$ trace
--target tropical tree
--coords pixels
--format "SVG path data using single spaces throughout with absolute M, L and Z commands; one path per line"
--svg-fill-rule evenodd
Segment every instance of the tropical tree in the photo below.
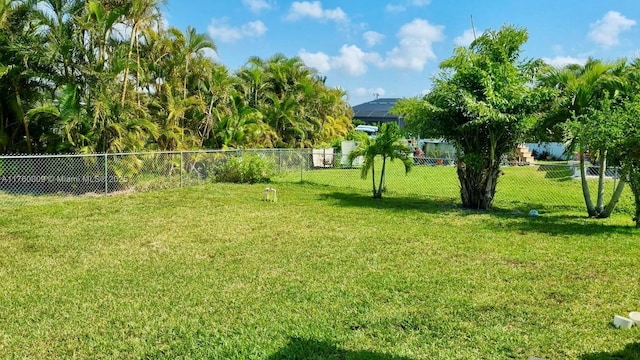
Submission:
M 139 37 L 141 32 L 143 33 L 161 21 L 161 15 L 158 8 L 159 5 L 166 3 L 166 0 L 131 0 L 125 23 L 130 26 L 130 32 L 129 47 L 122 87 L 121 104 L 123 107 L 126 100 L 127 87 L 133 54 L 135 47 L 136 55 L 136 75 L 138 86 L 140 86 L 140 79 L 142 70 L 140 52 L 140 41 Z
M 630 96 L 619 106 L 615 108 L 611 115 L 616 126 L 620 131 L 617 137 L 610 138 L 609 141 L 612 141 L 613 153 L 621 166 L 620 181 L 627 180 L 634 196 L 635 210 L 634 219 L 636 228 L 640 228 L 640 58 L 636 58 L 627 68 L 625 72 L 625 77 L 628 82 Z
M 608 114 L 610 121 L 615 123 L 618 132 L 617 136 L 608 139 L 610 148 L 620 166 L 620 182 L 628 182 L 634 196 L 635 204 L 635 214 L 634 219 L 636 226 L 640 228 L 640 98 L 634 98 Z
M 540 78 L 540 85 L 560 91 L 554 106 L 548 113 L 542 124 L 544 129 L 560 128 L 564 130 L 569 152 L 578 152 L 581 177 L 581 185 L 588 216 L 600 218 L 609 218 L 617 203 L 626 183 L 625 179 L 621 179 L 608 202 L 605 205 L 605 174 L 608 156 L 613 149 L 614 141 L 610 141 L 620 133 L 620 125 L 612 114 L 628 97 L 627 84 L 624 74 L 626 62 L 622 60 L 609 63 L 590 58 L 583 66 L 575 64 L 559 68 L 552 68 Z M 593 203 L 587 179 L 586 153 L 590 154 L 590 160 L 598 160 L 598 178 L 597 201 Z
M 22 1 L 0 0 L 0 149 L 7 151 L 25 151 L 31 153 L 36 145 L 37 140 L 32 137 L 28 113 L 31 108 L 37 105 L 50 88 L 47 74 L 49 70 L 47 63 L 39 61 L 43 58 L 42 48 L 38 44 L 44 42 L 43 35 L 38 31 L 38 27 L 34 17 L 36 1 Z
M 317 75 L 298 58 L 288 58 L 279 54 L 269 59 L 250 58 L 246 66 L 234 73 L 208 56 L 204 50 L 215 50 L 214 40 L 190 27 L 184 31 L 164 26 L 159 6 L 166 0 L 0 0 L 0 152 L 113 152 L 152 149 L 172 150 L 206 146 L 221 147 L 307 147 L 341 134 L 349 124 L 349 111 L 342 91 L 327 88 Z
M 361 170 L 361 178 L 366 179 L 369 171 L 371 170 L 373 198 L 382 198 L 382 193 L 385 188 L 385 181 L 387 160 L 392 161 L 396 159 L 400 160 L 404 164 L 405 173 L 408 173 L 411 169 L 413 162 L 409 156 L 411 149 L 407 146 L 401 143 L 402 135 L 401 131 L 396 123 L 385 123 L 381 127 L 377 137 L 375 139 L 370 137 L 364 137 L 358 146 L 353 151 L 349 153 L 349 163 L 353 164 L 354 160 L 359 157 L 363 157 L 363 164 Z M 382 161 L 378 186 L 376 188 L 376 178 L 375 165 L 378 157 L 382 157 Z
M 521 48 L 528 38 L 526 30 L 504 25 L 499 31 L 487 30 L 467 48 L 461 47 L 456 48 L 453 56 L 440 64 L 441 73 L 435 80 L 431 91 L 421 99 L 416 98 L 399 101 L 393 111 L 405 117 L 409 131 L 424 137 L 441 137 L 455 146 L 462 204 L 465 208 L 490 209 L 493 202 L 503 157 L 521 143 L 525 135 L 536 121 L 540 103 L 551 98 L 552 90 L 531 87 L 536 69 L 544 65 L 540 60 L 520 61 Z

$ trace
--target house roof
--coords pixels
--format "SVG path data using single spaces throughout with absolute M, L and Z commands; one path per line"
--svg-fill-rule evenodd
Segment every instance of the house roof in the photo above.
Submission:
M 389 113 L 390 110 L 400 98 L 380 98 L 366 103 L 354 106 L 353 105 L 354 119 L 359 119 L 368 123 L 377 122 L 384 122 L 399 121 L 401 117 Z

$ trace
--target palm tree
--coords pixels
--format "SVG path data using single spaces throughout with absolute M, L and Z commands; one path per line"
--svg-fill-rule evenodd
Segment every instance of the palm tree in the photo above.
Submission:
M 379 134 L 375 139 L 367 137 L 349 154 L 349 162 L 352 163 L 358 157 L 363 156 L 364 162 L 361 171 L 361 178 L 365 180 L 370 169 L 372 176 L 372 186 L 373 198 L 382 198 L 382 193 L 384 189 L 386 165 L 387 159 L 391 161 L 398 159 L 402 162 L 406 173 L 410 171 L 413 162 L 409 157 L 411 149 L 399 141 L 402 136 L 397 124 L 393 123 L 386 123 L 381 126 Z M 382 167 L 380 173 L 379 185 L 376 189 L 375 161 L 378 156 L 382 156 Z
M 0 148 L 7 150 L 33 152 L 35 141 L 31 134 L 28 112 L 33 105 L 39 102 L 50 86 L 48 79 L 50 78 L 48 65 L 40 60 L 43 56 L 42 51 L 43 35 L 39 32 L 33 15 L 36 4 L 35 0 L 23 1 L 0 0 Z
M 274 91 L 269 80 L 269 75 L 265 68 L 264 61 L 257 57 L 253 57 L 248 60 L 247 64 L 238 71 L 235 75 L 237 79 L 236 86 L 237 89 L 247 100 L 248 105 L 254 108 L 261 110 L 264 105 L 264 101 L 268 94 Z
M 168 33 L 173 37 L 175 50 L 184 57 L 183 97 L 183 99 L 187 99 L 187 92 L 190 74 L 190 63 L 195 55 L 206 49 L 216 50 L 216 46 L 212 39 L 206 34 L 197 33 L 195 28 L 188 26 L 185 34 L 175 28 L 170 28 Z
M 220 119 L 220 114 L 224 114 L 229 115 L 233 96 L 233 89 L 234 81 L 225 65 L 213 64 L 207 71 L 204 77 L 200 78 L 198 88 L 207 105 L 200 121 L 197 132 L 200 140 L 201 148 L 211 137 L 212 132 L 216 125 L 216 121 Z
M 577 151 L 579 155 L 582 190 L 588 214 L 591 217 L 608 218 L 616 205 L 626 182 L 622 178 L 609 201 L 604 205 L 604 181 L 607 162 L 607 148 L 606 141 L 597 145 L 592 136 L 586 136 L 592 121 L 600 114 L 610 112 L 625 95 L 626 82 L 623 75 L 626 65 L 625 61 L 621 60 L 611 63 L 603 62 L 599 60 L 589 59 L 584 66 L 576 65 L 569 65 L 563 68 L 553 68 L 541 80 L 542 85 L 551 87 L 559 90 L 561 94 L 556 109 L 549 114 L 546 124 L 563 124 L 568 133 L 569 149 Z M 595 206 L 592 201 L 586 176 L 585 153 L 589 150 L 599 159 L 599 176 L 597 201 Z
M 131 0 L 127 15 L 127 21 L 131 27 L 131 32 L 129 42 L 129 48 L 127 58 L 127 64 L 123 80 L 121 101 L 121 105 L 124 106 L 126 95 L 131 59 L 133 55 L 134 45 L 136 50 L 136 60 L 137 68 L 136 77 L 138 81 L 138 86 L 140 86 L 140 74 L 142 70 L 140 55 L 140 47 L 139 34 L 160 21 L 161 15 L 158 8 L 159 5 L 166 3 L 166 0 Z

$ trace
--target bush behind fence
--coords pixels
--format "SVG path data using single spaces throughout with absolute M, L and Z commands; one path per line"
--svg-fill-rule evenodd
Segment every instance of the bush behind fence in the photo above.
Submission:
M 254 150 L 220 150 L 110 154 L 0 156 L 0 198 L 5 207 L 37 202 L 52 197 L 87 195 L 106 195 L 131 192 L 140 192 L 195 185 L 228 179 L 229 165 L 242 162 L 249 155 L 262 159 L 273 170 L 263 174 L 276 182 L 303 182 L 367 193 L 371 192 L 371 174 L 362 180 L 358 159 L 351 165 L 342 154 L 324 150 L 296 149 L 258 149 Z M 531 208 L 551 210 L 560 208 L 580 210 L 585 207 L 576 163 L 546 163 L 529 165 L 504 163 L 494 203 L 498 207 L 524 210 Z M 385 189 L 389 195 L 426 197 L 455 203 L 459 201 L 459 185 L 453 160 L 421 157 L 414 159 L 414 168 L 407 174 L 399 161 L 387 163 Z M 633 203 L 630 190 L 626 189 L 618 206 L 618 212 L 632 213 Z M 606 191 L 610 195 L 618 180 L 617 168 L 607 170 Z M 587 169 L 591 189 L 595 194 L 597 167 Z M 381 161 L 375 165 L 378 172 L 381 168 Z M 252 171 L 266 171 L 258 166 Z

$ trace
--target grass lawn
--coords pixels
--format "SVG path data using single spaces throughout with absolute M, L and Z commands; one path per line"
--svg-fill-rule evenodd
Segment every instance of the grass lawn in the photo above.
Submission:
M 573 210 L 586 214 L 580 179 L 572 177 L 573 173 L 565 164 L 542 163 L 534 166 L 503 167 L 503 174 L 499 177 L 494 205 L 498 208 L 527 212 L 532 209 L 549 212 Z M 387 163 L 386 187 L 389 192 L 399 196 L 423 196 L 444 201 L 459 202 L 459 184 L 455 166 L 414 166 L 410 172 L 405 175 L 403 165 L 398 161 Z M 284 180 L 294 182 L 302 181 L 313 184 L 346 187 L 360 191 L 371 191 L 371 177 L 370 172 L 365 180 L 360 178 L 361 169 L 319 169 L 300 173 L 293 172 L 287 175 Z M 627 185 L 616 208 L 617 212 L 633 216 L 634 212 L 634 203 L 631 191 Z M 607 179 L 605 189 L 606 201 L 608 201 L 618 181 Z M 597 178 L 593 177 L 589 180 L 593 203 L 596 203 Z M 381 160 L 375 164 L 378 177 L 381 166 Z
M 627 213 L 605 220 L 585 220 L 582 209 L 558 208 L 535 219 L 506 210 L 475 212 L 458 209 L 454 201 L 390 192 L 381 200 L 370 199 L 370 190 L 278 183 L 278 204 L 261 202 L 263 186 L 215 184 L 110 197 L 38 199 L 22 207 L 0 199 L 0 358 L 60 359 L 79 358 L 348 359 L 528 359 L 531 355 L 549 359 L 640 359 L 640 327 L 620 331 L 611 326 L 612 317 L 640 309 L 639 271 L 640 237 Z

